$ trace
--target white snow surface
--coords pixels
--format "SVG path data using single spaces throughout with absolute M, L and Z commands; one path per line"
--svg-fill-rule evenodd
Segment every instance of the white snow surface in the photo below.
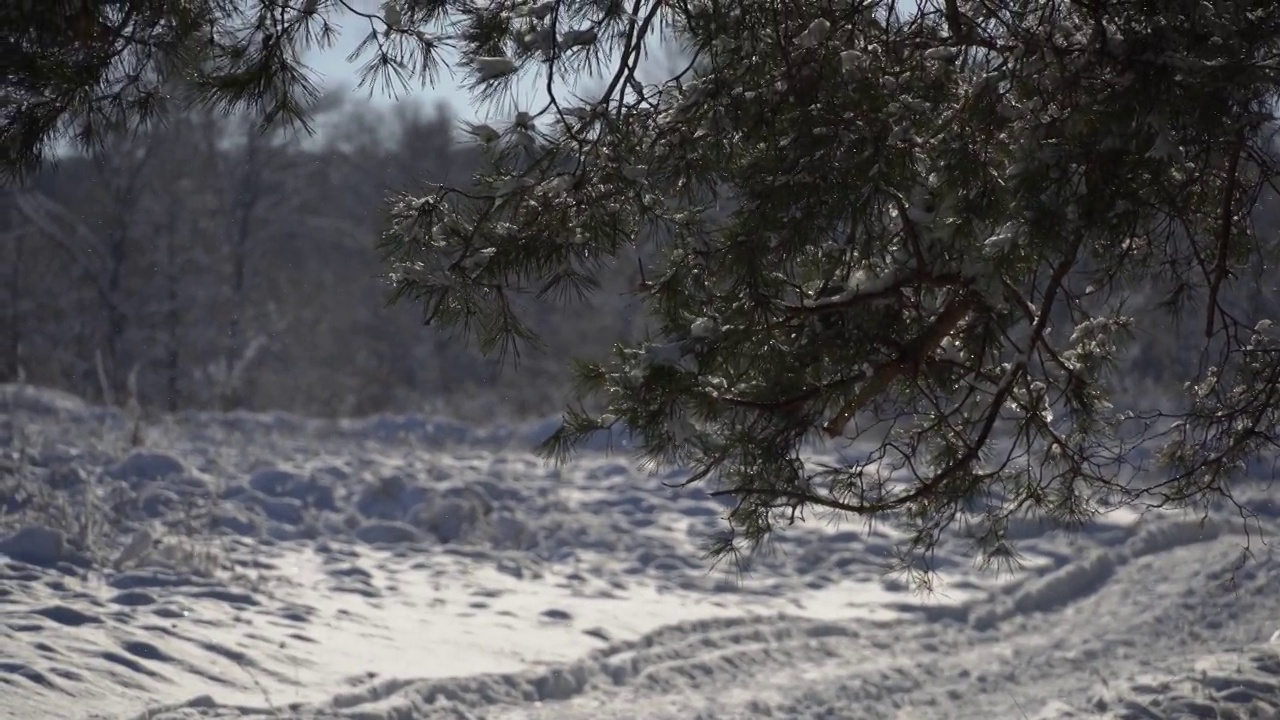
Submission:
M 1112 512 L 1073 536 L 1029 519 L 1015 529 L 1026 565 L 1012 574 L 977 570 L 958 541 L 940 549 L 936 593 L 916 594 L 882 567 L 897 537 L 891 529 L 812 521 L 784 529 L 774 548 L 741 577 L 701 560 L 699 543 L 721 525 L 725 507 L 699 489 L 671 489 L 623 456 L 596 447 L 558 470 L 530 452 L 551 423 L 481 429 L 425 417 L 384 417 L 328 422 L 275 414 L 184 414 L 150 421 L 136 446 L 128 417 L 61 393 L 12 384 L 0 391 L 0 719 L 293 718 L 562 720 L 761 718 L 1280 718 L 1280 565 L 1269 543 L 1280 517 L 1265 478 L 1237 490 L 1258 517 L 1246 526 L 1236 508 L 1200 518 L 1177 513 Z

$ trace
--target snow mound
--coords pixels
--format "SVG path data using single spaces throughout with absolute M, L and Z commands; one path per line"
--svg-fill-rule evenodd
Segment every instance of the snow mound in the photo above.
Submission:
M 66 554 L 66 537 L 60 530 L 38 526 L 25 526 L 10 536 L 0 540 L 0 554 L 20 562 L 38 566 L 49 567 L 56 565 Z
M 1085 709 L 1077 710 L 1060 706 L 1048 708 L 1036 717 L 1040 720 L 1170 720 L 1188 718 L 1259 720 L 1275 720 L 1280 718 L 1280 647 L 1272 644 L 1251 647 L 1240 652 L 1213 654 L 1197 659 L 1185 674 L 1141 676 L 1098 688 Z

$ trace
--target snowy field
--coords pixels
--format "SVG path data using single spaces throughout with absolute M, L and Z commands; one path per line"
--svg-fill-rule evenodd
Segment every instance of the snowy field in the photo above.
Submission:
M 669 490 L 623 457 L 590 452 L 558 471 L 529 452 L 550 424 L 480 430 L 422 417 L 385 417 L 327 423 L 283 415 L 187 414 L 149 422 L 138 438 L 126 416 L 63 394 L 21 386 L 0 386 L 0 718 L 18 720 L 96 718 L 294 718 L 563 720 L 761 718 L 1280 718 L 1280 591 L 1280 559 L 1272 550 L 1280 509 L 1264 482 L 1241 490 L 1259 517 L 1246 527 L 1237 510 L 1207 517 L 1116 512 L 1071 538 L 1029 521 L 1016 529 L 1026 567 L 1003 575 L 974 570 L 960 543 L 942 549 L 936 594 L 921 597 L 881 569 L 895 536 L 889 529 L 813 522 L 785 530 L 775 549 L 741 578 L 700 561 L 699 542 L 719 524 L 724 508 L 699 489 Z

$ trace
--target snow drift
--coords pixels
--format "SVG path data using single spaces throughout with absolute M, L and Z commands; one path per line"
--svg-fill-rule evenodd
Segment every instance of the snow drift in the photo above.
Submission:
M 1280 518 L 1263 485 L 1243 490 L 1259 516 L 1112 513 L 1072 537 L 1032 521 L 1019 528 L 1024 567 L 1012 575 L 979 572 L 957 546 L 940 551 L 940 584 L 933 595 L 916 595 L 881 568 L 897 537 L 890 528 L 813 524 L 791 528 L 740 577 L 700 560 L 700 541 L 720 524 L 724 506 L 697 489 L 670 490 L 622 457 L 591 451 L 562 469 L 546 465 L 529 451 L 550 425 L 478 428 L 413 415 L 325 422 L 283 415 L 189 413 L 149 421 L 136 448 L 130 418 L 61 393 L 21 386 L 0 388 L 0 718 L 629 718 L 1065 718 L 1280 717 L 1280 645 L 1267 642 L 1280 627 L 1280 566 L 1267 543 Z

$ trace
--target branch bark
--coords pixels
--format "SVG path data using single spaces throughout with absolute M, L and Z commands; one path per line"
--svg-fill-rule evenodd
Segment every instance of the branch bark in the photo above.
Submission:
M 1228 261 L 1231 239 L 1232 219 L 1238 182 L 1239 164 L 1243 150 L 1243 132 L 1238 144 L 1234 149 L 1226 167 L 1226 184 L 1221 202 L 1216 257 L 1210 280 L 1209 295 L 1206 311 L 1205 335 L 1207 339 L 1212 337 L 1215 327 L 1214 319 L 1221 287 L 1228 275 Z

